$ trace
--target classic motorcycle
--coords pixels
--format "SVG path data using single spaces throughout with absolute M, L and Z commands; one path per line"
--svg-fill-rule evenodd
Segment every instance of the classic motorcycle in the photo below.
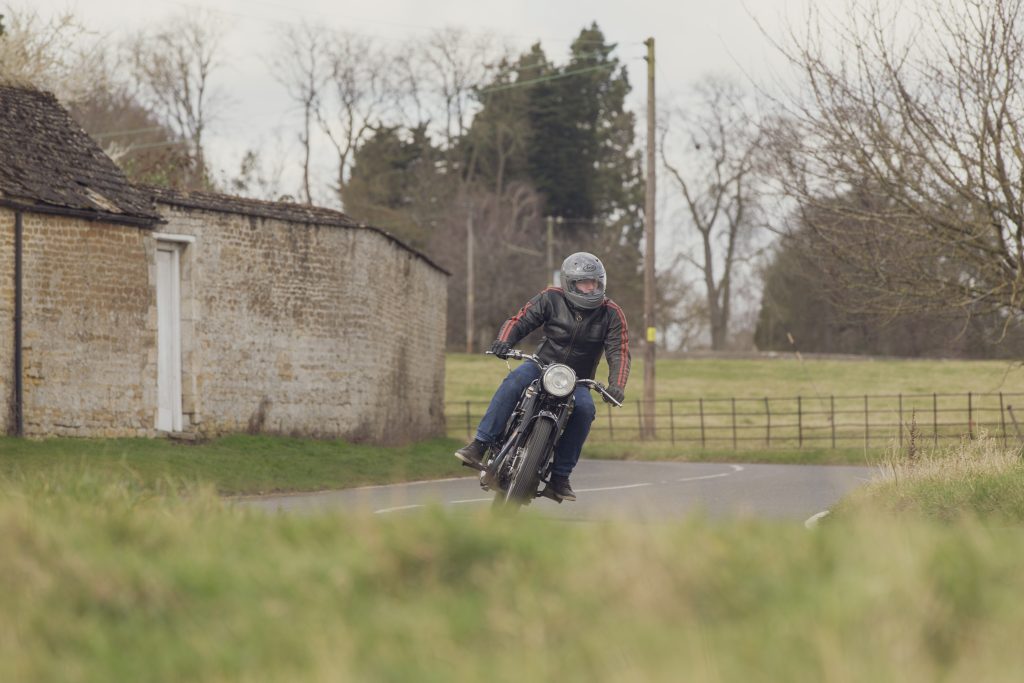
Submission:
M 480 484 L 483 489 L 495 491 L 494 506 L 515 508 L 531 503 L 534 498 L 544 495 L 559 503 L 563 500 L 548 488 L 542 489 L 550 480 L 555 448 L 574 409 L 574 391 L 577 386 L 583 385 L 602 394 L 615 406 L 621 407 L 621 403 L 615 400 L 601 383 L 590 379 L 578 379 L 575 372 L 569 366 L 559 363 L 545 363 L 537 356 L 512 349 L 504 358 L 537 363 L 542 375 L 524 390 L 496 447 L 491 447 L 480 475 Z

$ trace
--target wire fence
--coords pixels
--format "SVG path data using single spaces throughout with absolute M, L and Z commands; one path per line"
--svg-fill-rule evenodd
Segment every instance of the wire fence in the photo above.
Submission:
M 1024 393 L 969 393 L 950 393 L 795 397 L 663 399 L 651 402 L 631 401 L 618 410 L 599 403 L 598 414 L 590 433 L 590 441 L 658 441 L 706 449 L 725 448 L 880 447 L 895 441 L 901 448 L 912 435 L 922 447 L 929 439 L 936 447 L 940 440 L 974 438 L 983 432 L 1004 442 L 1024 440 L 1019 420 L 1024 418 L 1013 404 L 1024 404 Z M 482 401 L 448 402 L 445 407 L 449 437 L 471 439 L 489 403 Z M 653 434 L 647 427 L 648 413 L 653 420 Z

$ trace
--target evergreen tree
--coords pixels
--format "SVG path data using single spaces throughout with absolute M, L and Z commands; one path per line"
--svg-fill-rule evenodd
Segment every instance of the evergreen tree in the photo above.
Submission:
M 613 296 L 637 317 L 642 307 L 641 251 L 644 191 L 640 154 L 635 141 L 635 116 L 624 107 L 630 88 L 627 73 L 596 23 L 581 31 L 571 47 L 568 63 L 556 67 L 537 43 L 482 93 L 483 108 L 474 121 L 470 136 L 478 147 L 479 173 L 494 185 L 517 180 L 528 182 L 545 198 L 545 214 L 561 218 L 556 237 L 560 256 L 579 250 L 593 251 L 604 259 L 613 279 Z M 496 126 L 500 120 L 505 129 L 515 131 L 520 145 L 496 164 Z
M 397 127 L 381 127 L 356 150 L 350 181 L 344 189 L 342 197 L 346 212 L 354 218 L 369 224 L 385 227 L 399 238 L 416 248 L 425 248 L 430 240 L 431 229 L 436 223 L 435 213 L 442 202 L 437 201 L 444 195 L 445 182 L 436 174 L 434 161 L 439 157 L 439 152 L 431 144 L 423 126 L 407 132 Z

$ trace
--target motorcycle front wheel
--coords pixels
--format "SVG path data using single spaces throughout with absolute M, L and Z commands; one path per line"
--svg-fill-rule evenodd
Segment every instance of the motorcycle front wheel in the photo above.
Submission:
M 552 422 L 546 419 L 541 419 L 535 423 L 524 447 L 524 452 L 521 458 L 517 469 L 512 475 L 504 501 L 506 505 L 519 506 L 531 501 L 535 496 L 539 481 L 539 468 L 546 454 L 548 442 L 553 426 Z

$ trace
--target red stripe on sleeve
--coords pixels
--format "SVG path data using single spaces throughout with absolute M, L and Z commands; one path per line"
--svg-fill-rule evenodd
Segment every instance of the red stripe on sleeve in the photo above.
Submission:
M 532 305 L 532 301 L 526 304 L 515 316 L 506 321 L 501 330 L 499 336 L 499 340 L 504 341 L 508 341 L 510 333 L 516 324 L 521 321 L 528 310 Z
M 623 387 L 628 379 L 629 365 L 628 337 L 627 324 L 624 314 L 619 306 L 610 301 L 608 302 L 611 307 L 615 311 L 619 318 L 621 323 L 620 363 L 619 371 L 616 382 L 618 386 Z

